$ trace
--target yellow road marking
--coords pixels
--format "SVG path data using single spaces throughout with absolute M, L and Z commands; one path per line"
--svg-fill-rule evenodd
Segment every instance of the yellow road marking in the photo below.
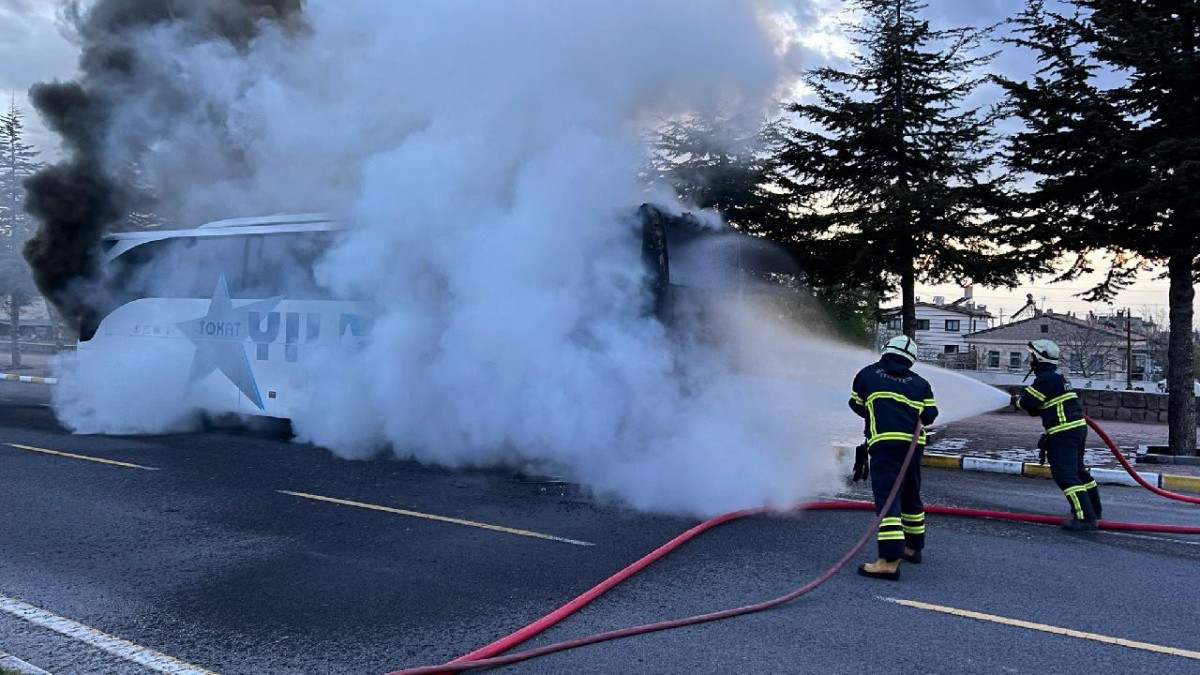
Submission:
M 130 463 L 58 451 L 20 444 L 5 443 L 11 447 L 47 454 L 76 459 L 131 468 L 154 471 L 159 470 L 156 468 Z
M 506 527 L 480 522 L 372 504 L 324 496 L 285 490 L 276 490 L 280 493 L 308 499 L 408 516 L 490 530 L 510 534 L 543 539 L 583 546 L 594 546 L 589 542 L 559 537 L 531 531 Z
M 1181 657 L 1200 660 L 1200 652 L 1076 630 L 1050 625 L 1009 618 L 995 615 L 909 600 L 890 598 L 880 598 L 887 601 L 910 607 L 938 612 L 968 618 L 1077 638 Z

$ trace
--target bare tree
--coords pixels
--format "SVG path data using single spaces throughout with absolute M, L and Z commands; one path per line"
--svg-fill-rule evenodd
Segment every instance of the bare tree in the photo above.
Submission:
M 1125 339 L 1107 326 L 1093 320 L 1086 321 L 1078 320 L 1065 320 L 1062 328 L 1056 328 L 1064 366 L 1070 372 L 1089 378 L 1108 379 L 1115 370 L 1123 372 Z

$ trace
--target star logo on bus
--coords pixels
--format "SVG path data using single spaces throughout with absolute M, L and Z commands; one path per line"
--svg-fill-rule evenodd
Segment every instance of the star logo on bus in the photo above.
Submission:
M 282 300 L 283 296 L 250 302 L 234 308 L 225 278 L 223 274 L 219 279 L 206 315 L 176 324 L 182 333 L 191 340 L 195 347 L 189 382 L 195 382 L 217 369 L 261 410 L 265 409 L 244 345 L 249 339 L 250 312 L 270 312 Z

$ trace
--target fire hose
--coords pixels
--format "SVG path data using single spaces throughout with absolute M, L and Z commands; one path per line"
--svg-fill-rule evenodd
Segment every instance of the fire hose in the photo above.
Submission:
M 500 655 L 549 628 L 689 540 L 714 527 L 748 516 L 770 512 L 768 508 L 745 509 L 724 514 L 703 522 L 689 529 L 549 614 L 508 635 L 445 664 L 397 670 L 385 675 L 431 675 L 502 666 L 605 641 L 739 616 L 769 609 L 789 602 L 815 589 L 833 576 L 861 550 L 878 527 L 899 492 L 919 438 L 920 426 L 919 422 L 895 482 L 878 516 L 845 555 L 811 581 L 777 598 L 726 610 L 612 630 L 505 655 Z M 941 506 L 925 506 L 926 513 L 1057 525 L 1063 521 L 1063 517 Z M 1200 503 L 1200 499 L 1163 490 L 1146 482 L 1127 461 L 1110 437 L 1090 417 L 1084 416 L 1088 424 L 1098 434 L 1128 473 L 1142 486 L 1158 495 L 1190 503 Z M 1099 529 L 1200 535 L 1200 527 L 1147 524 L 1102 520 L 1098 522 Z M 871 502 L 831 501 L 800 503 L 793 510 L 867 510 L 875 508 Z
M 1085 415 L 1087 423 L 1105 443 L 1121 465 L 1138 484 L 1154 493 L 1167 498 L 1196 504 L 1200 504 L 1200 498 L 1180 494 L 1168 491 L 1151 484 L 1144 479 L 1129 463 L 1106 432 L 1091 418 Z

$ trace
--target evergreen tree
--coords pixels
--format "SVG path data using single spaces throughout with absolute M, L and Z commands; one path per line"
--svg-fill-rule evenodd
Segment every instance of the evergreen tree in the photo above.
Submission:
M 37 225 L 24 209 L 24 179 L 36 171 L 40 166 L 36 159 L 38 152 L 23 140 L 24 122 L 22 113 L 13 102 L 6 113 L 0 116 L 0 292 L 3 296 L 9 315 L 11 362 L 14 367 L 21 367 L 21 355 L 19 342 L 20 310 L 39 299 L 28 265 L 21 252 L 24 243 L 33 233 Z
M 1020 35 L 1014 41 L 1035 51 L 1042 68 L 1026 82 L 1003 80 L 1014 113 L 1026 126 L 1011 138 L 1008 160 L 1015 175 L 1031 175 L 1037 182 L 1023 197 L 1020 216 L 1024 221 L 1027 243 L 1037 243 L 1046 259 L 1073 253 L 1075 262 L 1062 278 L 1071 278 L 1090 269 L 1087 252 L 1108 252 L 1107 278 L 1084 299 L 1108 299 L 1151 264 L 1165 264 L 1170 281 L 1168 366 L 1170 446 L 1174 453 L 1195 453 L 1196 412 L 1192 384 L 1194 367 L 1193 314 L 1194 288 L 1200 269 L 1200 89 L 1200 4 L 1193 0 L 1069 0 L 1071 13 L 1049 12 L 1040 0 L 1031 0 L 1016 21 Z M 1105 77 L 1118 82 L 1104 87 Z
M 1044 271 L 1045 263 L 1021 250 L 997 246 L 1008 235 L 994 215 L 1006 205 L 1003 181 L 997 177 L 998 145 L 992 131 L 997 111 L 965 105 L 985 80 L 981 72 L 995 55 L 978 53 L 991 28 L 956 28 L 935 31 L 919 15 L 926 6 L 917 0 L 854 0 L 866 18 L 852 36 L 860 51 L 848 71 L 825 67 L 808 72 L 805 80 L 815 93 L 815 102 L 791 104 L 788 109 L 798 117 L 781 158 L 790 180 L 785 186 L 793 197 L 796 214 L 789 240 L 823 284 L 861 285 L 885 296 L 900 290 L 904 334 L 915 334 L 915 284 L 951 282 L 1013 287 L 1018 273 Z
M 790 235 L 789 196 L 783 188 L 787 181 L 780 176 L 778 156 L 784 140 L 779 122 L 767 122 L 755 128 L 723 117 L 695 115 L 663 124 L 651 144 L 654 149 L 651 170 L 656 181 L 670 185 L 679 199 L 693 206 L 718 211 L 730 226 L 744 233 L 765 238 L 777 244 L 786 244 Z M 791 289 L 790 301 L 782 309 L 791 319 L 804 321 L 811 328 L 820 327 L 854 343 L 869 344 L 873 334 L 878 296 L 869 289 L 837 283 L 818 285 L 796 263 L 789 274 L 772 276 L 769 282 Z M 768 266 L 782 272 L 778 257 L 790 257 L 795 264 L 795 253 L 784 246 L 781 256 L 771 245 L 758 252 L 771 260 Z M 810 312 L 821 312 L 827 320 L 814 322 Z
M 663 124 L 653 142 L 652 170 L 656 180 L 670 185 L 681 200 L 697 208 L 717 210 L 733 228 L 752 234 L 775 234 L 787 217 L 786 197 L 772 187 L 777 184 L 775 155 L 779 144 L 777 125 L 769 123 L 747 131 L 744 126 L 724 117 L 695 115 Z

